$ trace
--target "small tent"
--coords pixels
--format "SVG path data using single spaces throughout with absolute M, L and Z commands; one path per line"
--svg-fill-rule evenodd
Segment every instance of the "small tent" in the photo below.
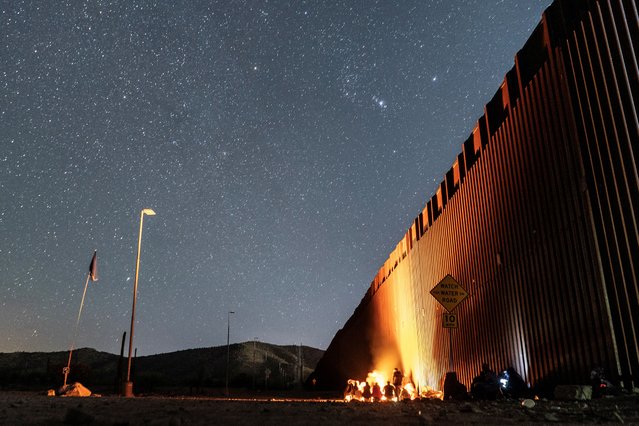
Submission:
M 90 390 L 85 387 L 79 382 L 74 382 L 76 383 L 66 385 L 62 387 L 57 391 L 60 396 L 65 396 L 84 397 L 89 396 L 92 394 Z

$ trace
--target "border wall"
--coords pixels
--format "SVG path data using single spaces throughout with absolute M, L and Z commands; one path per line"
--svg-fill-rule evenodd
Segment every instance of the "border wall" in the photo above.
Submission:
M 342 389 L 348 378 L 365 379 L 367 372 L 377 369 L 389 373 L 397 366 L 419 387 L 441 389 L 445 372 L 449 370 L 449 333 L 442 326 L 443 309 L 429 291 L 449 273 L 471 294 L 456 310 L 460 327 L 452 330 L 453 368 L 468 387 L 484 361 L 499 370 L 512 365 L 532 387 L 545 388 L 560 384 L 588 384 L 590 370 L 595 366 L 603 367 L 609 377 L 629 390 L 639 384 L 639 181 L 637 163 L 639 156 L 639 57 L 639 22 L 636 0 L 556 0 L 547 10 L 484 111 L 440 185 L 380 269 L 353 315 L 336 335 L 313 373 L 319 387 Z

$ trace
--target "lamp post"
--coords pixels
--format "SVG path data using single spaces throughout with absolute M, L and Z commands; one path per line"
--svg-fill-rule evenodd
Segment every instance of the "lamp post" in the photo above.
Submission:
M 127 377 L 123 391 L 123 396 L 128 397 L 133 397 L 133 384 L 130 378 L 132 354 L 134 332 L 135 314 L 136 302 L 138 283 L 139 266 L 141 249 L 143 222 L 144 215 L 153 216 L 157 214 L 151 209 L 143 209 L 140 213 L 140 222 L 136 263 L 135 276 L 133 294 L 132 314 L 130 331 L 129 344 L 128 358 Z
M 228 398 L 229 394 L 229 369 L 230 347 L 230 315 L 236 313 L 233 311 L 229 311 L 227 317 L 227 353 L 226 374 L 226 395 Z

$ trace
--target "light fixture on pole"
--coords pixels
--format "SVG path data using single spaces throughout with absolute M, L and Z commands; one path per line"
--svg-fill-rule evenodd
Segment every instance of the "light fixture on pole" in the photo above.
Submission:
M 230 315 L 236 313 L 233 311 L 229 311 L 227 317 L 227 353 L 226 374 L 226 395 L 228 398 L 229 394 L 229 369 L 230 347 Z
M 140 221 L 138 243 L 138 247 L 136 261 L 135 278 L 134 283 L 132 311 L 129 342 L 127 376 L 123 391 L 123 396 L 128 397 L 133 397 L 133 383 L 130 376 L 131 370 L 131 365 L 134 331 L 135 315 L 138 281 L 139 267 L 141 248 L 141 246 L 144 214 L 145 215 L 153 216 L 157 214 L 151 209 L 142 209 L 140 213 Z

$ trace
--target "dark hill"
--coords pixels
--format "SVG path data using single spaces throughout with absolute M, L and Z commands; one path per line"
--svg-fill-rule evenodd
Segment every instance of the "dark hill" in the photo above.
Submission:
M 304 346 L 281 346 L 258 342 L 246 342 L 229 345 L 229 385 L 234 388 L 279 389 L 289 389 L 298 386 L 313 370 L 323 354 L 322 350 Z M 187 388 L 191 392 L 207 392 L 214 388 L 224 388 L 226 380 L 227 346 L 185 350 L 135 358 L 132 367 L 132 376 L 137 392 L 152 392 L 170 388 L 174 389 Z M 63 383 L 62 368 L 67 364 L 68 352 L 28 352 L 0 353 L 0 388 L 5 389 L 34 389 L 57 388 Z M 74 351 L 68 382 L 80 381 L 88 387 L 107 392 L 116 390 L 119 356 L 86 348 Z M 125 376 L 127 360 L 124 356 L 120 372 Z

